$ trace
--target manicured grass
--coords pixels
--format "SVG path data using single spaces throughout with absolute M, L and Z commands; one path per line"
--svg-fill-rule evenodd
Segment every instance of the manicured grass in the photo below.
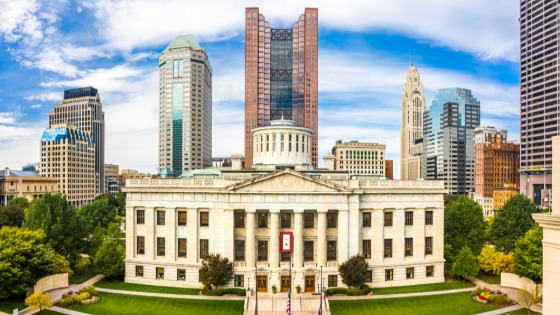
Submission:
M 470 292 L 459 293 L 402 298 L 359 300 L 335 300 L 329 301 L 332 315 L 374 314 L 395 315 L 407 314 L 422 315 L 444 314 L 447 315 L 465 315 L 476 314 L 497 309 L 503 307 L 492 305 L 478 304 L 472 301 L 470 297 Z
M 425 284 L 421 285 L 405 286 L 398 287 L 380 288 L 376 288 L 372 289 L 374 295 L 393 294 L 410 293 L 449 290 L 464 288 L 473 287 L 472 283 L 466 282 L 443 282 L 445 283 Z
M 87 268 L 76 272 L 71 276 L 70 275 L 69 282 L 71 284 L 81 284 L 88 280 L 96 275 L 93 266 L 91 266 Z
M 8 301 L 0 301 L 0 311 L 10 314 L 12 314 L 13 310 L 17 308 L 20 311 L 26 308 L 28 308 L 27 307 L 24 302 Z
M 522 309 L 511 312 L 509 312 L 505 315 L 525 315 L 529 314 L 527 308 Z M 532 311 L 531 311 L 530 315 L 540 315 L 543 314 L 538 312 Z
M 188 300 L 150 297 L 114 294 L 99 292 L 102 301 L 96 304 L 70 307 L 70 309 L 95 315 L 104 315 L 106 314 L 117 315 L 166 314 L 179 314 L 186 315 L 193 314 L 197 315 L 204 314 L 209 314 L 224 315 L 233 314 L 238 315 L 243 313 L 244 301 L 210 300 Z
M 111 289 L 119 290 L 138 291 L 142 292 L 159 293 L 177 294 L 192 295 L 199 295 L 200 289 L 186 288 L 175 287 L 157 286 L 137 284 L 111 281 L 104 279 L 94 284 L 95 287 Z
M 501 282 L 501 278 L 500 276 L 492 275 L 485 274 L 485 273 L 481 271 L 477 276 L 477 278 L 489 284 L 498 284 L 498 286 Z

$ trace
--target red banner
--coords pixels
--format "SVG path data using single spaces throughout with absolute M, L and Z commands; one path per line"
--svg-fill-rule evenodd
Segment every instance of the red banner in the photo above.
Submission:
M 285 253 L 289 253 L 293 252 L 293 233 L 291 232 L 281 232 L 280 235 L 280 252 Z

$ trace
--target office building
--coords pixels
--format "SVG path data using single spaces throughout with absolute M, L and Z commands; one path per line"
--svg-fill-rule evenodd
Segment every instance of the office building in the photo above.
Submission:
M 519 194 L 519 184 L 504 184 L 504 186 L 500 188 L 493 189 L 492 199 L 493 205 L 494 214 L 512 197 L 517 194 Z
M 342 142 L 340 139 L 332 149 L 332 154 L 334 157 L 334 169 L 347 171 L 351 175 L 376 175 L 380 177 L 385 177 L 385 155 L 386 147 L 384 144 L 353 141 L 347 142 Z
M 271 120 L 277 120 L 282 118 L 295 121 L 296 126 L 312 129 L 311 150 L 312 165 L 317 168 L 318 125 L 318 8 L 306 8 L 304 12 L 292 26 L 287 28 L 276 28 L 271 26 L 259 12 L 259 8 L 246 8 L 245 88 L 245 122 L 244 133 L 245 155 L 245 166 L 250 168 L 253 164 L 253 147 L 251 131 L 255 128 L 268 126 Z
M 423 85 L 417 68 L 411 64 L 407 75 L 402 101 L 401 140 L 401 153 L 400 178 L 406 180 L 413 180 L 423 177 L 423 117 L 425 110 L 426 102 L 423 93 Z
M 519 144 L 511 143 L 507 142 L 507 129 L 498 130 L 493 127 L 481 127 L 476 128 L 474 132 L 475 138 L 475 165 L 474 188 L 474 199 L 482 206 L 485 217 L 494 216 L 495 204 L 503 204 L 503 202 L 494 203 L 494 190 L 499 189 L 498 195 L 501 201 L 507 198 L 510 194 L 512 186 L 514 189 L 519 187 Z
M 385 177 L 388 179 L 393 179 L 393 160 L 385 160 Z
M 64 91 L 64 98 L 62 103 L 54 106 L 54 111 L 49 112 L 49 129 L 53 129 L 55 125 L 65 124 L 68 123 L 74 128 L 84 131 L 89 134 L 95 148 L 95 175 L 91 185 L 94 185 L 94 191 L 96 195 L 103 194 L 106 186 L 104 170 L 105 142 L 105 129 L 104 114 L 98 90 L 92 87 L 83 87 Z
M 560 24 L 558 14 L 560 6 L 557 2 L 541 0 L 528 1 L 522 0 L 520 4 L 520 103 L 521 145 L 521 166 L 520 189 L 522 193 L 528 196 L 538 205 L 544 207 L 550 207 L 550 194 L 552 186 L 552 176 L 551 172 L 552 158 L 552 136 L 560 135 L 560 98 L 558 91 L 560 70 L 558 66 L 559 58 L 558 52 L 560 36 L 558 30 Z
M 47 193 L 54 193 L 58 192 L 58 182 L 56 178 L 46 177 L 42 177 L 31 171 L 10 170 L 7 166 L 4 170 L 0 170 L 0 206 L 6 206 L 13 198 L 25 198 L 30 201 L 40 198 Z
M 104 165 L 105 175 L 105 179 L 106 187 L 105 191 L 110 193 L 109 189 L 110 181 L 112 185 L 114 185 L 113 180 L 118 182 L 119 176 L 119 165 L 107 164 Z M 111 181 L 112 178 L 113 181 Z
M 430 180 L 443 180 L 445 187 L 450 195 L 464 195 L 474 189 L 474 129 L 480 125 L 480 102 L 472 95 L 471 90 L 460 88 L 439 89 L 430 107 L 424 114 L 424 133 L 423 137 L 424 145 L 424 178 Z
M 176 37 L 165 49 L 159 59 L 159 163 L 158 172 L 168 167 L 176 177 L 189 170 L 200 169 L 212 166 L 212 69 L 207 54 L 200 46 L 193 35 L 182 35 Z
M 41 153 L 41 176 L 51 178 L 56 178 L 58 182 L 58 187 L 56 187 L 56 191 L 66 195 L 68 202 L 76 206 L 80 206 L 93 200 L 96 195 L 96 187 L 94 184 L 98 173 L 95 168 L 96 160 L 96 148 L 92 135 L 86 131 L 66 123 L 67 124 L 54 125 L 50 128 L 45 130 L 42 135 L 40 147 Z

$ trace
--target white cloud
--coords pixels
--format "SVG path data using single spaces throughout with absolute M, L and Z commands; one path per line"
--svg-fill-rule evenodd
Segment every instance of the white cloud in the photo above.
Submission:
M 32 107 L 30 108 L 34 109 L 38 109 L 42 107 L 42 105 L 40 104 L 35 104 L 30 106 Z
M 46 92 L 38 94 L 29 96 L 25 98 L 25 99 L 29 101 L 38 100 L 45 102 L 50 101 L 57 102 L 55 101 L 60 101 L 62 98 L 62 93 L 60 92 Z
M 0 112 L 0 124 L 13 124 L 15 123 L 17 114 L 13 112 Z
M 6 0 L 0 0 L 0 27 L 0 35 L 3 35 L 7 41 L 14 41 L 19 39 L 23 36 L 31 37 L 29 39 L 36 40 L 42 38 L 42 35 L 40 30 L 41 24 L 34 14 L 39 10 L 40 6 L 35 0 L 20 0 L 16 1 Z

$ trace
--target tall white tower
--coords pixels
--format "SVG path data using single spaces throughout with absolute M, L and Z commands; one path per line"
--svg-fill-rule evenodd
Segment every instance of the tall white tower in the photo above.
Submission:
M 404 85 L 404 92 L 402 100 L 401 146 L 401 152 L 400 179 L 405 180 L 414 180 L 423 177 L 422 173 L 423 153 L 423 116 L 425 109 L 425 99 L 423 93 L 423 85 L 418 70 L 411 62 L 406 81 Z
M 212 166 L 212 69 L 207 55 L 192 35 L 182 35 L 175 38 L 163 52 L 159 60 L 159 80 L 160 84 L 159 97 L 159 171 L 167 168 L 173 172 L 174 176 L 179 176 L 185 171 Z

